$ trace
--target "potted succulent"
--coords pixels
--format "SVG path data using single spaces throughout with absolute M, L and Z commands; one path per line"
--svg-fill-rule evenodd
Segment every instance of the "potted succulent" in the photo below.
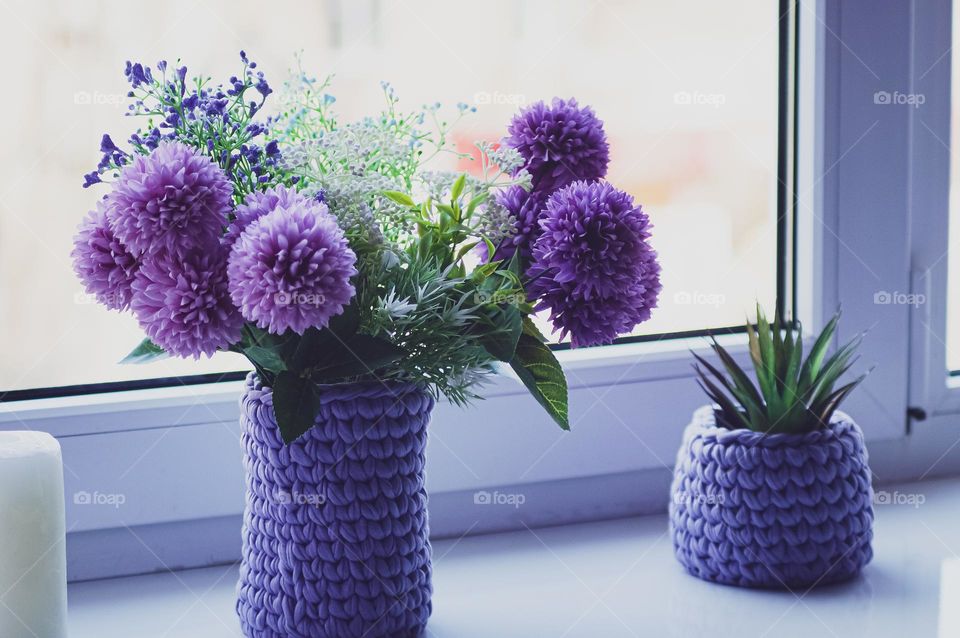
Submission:
M 746 326 L 757 386 L 716 339 L 711 345 L 721 364 L 720 368 L 694 353 L 699 384 L 714 403 L 697 410 L 686 429 L 675 466 L 669 520 L 676 557 L 689 573 L 709 581 L 741 586 L 781 588 L 807 587 L 852 578 L 870 561 L 873 517 L 871 478 L 863 435 L 854 420 L 836 409 L 866 375 L 837 387 L 838 381 L 852 366 L 861 335 L 827 356 L 840 314 L 834 315 L 816 339 L 804 361 L 801 328 L 782 325 L 778 315 L 771 326 L 758 305 L 756 329 Z
M 442 153 L 465 159 L 447 143 L 450 126 L 433 106 L 402 112 L 392 88 L 384 83 L 385 108 L 377 115 L 353 122 L 340 121 L 326 85 L 299 73 L 288 83 L 284 109 L 262 118 L 272 88 L 243 52 L 243 72 L 219 86 L 176 65 L 127 64 L 132 115 L 148 119 L 123 148 L 104 135 L 101 161 L 84 185 L 113 184 L 80 226 L 73 252 L 75 270 L 87 291 L 112 310 L 131 311 L 148 337 L 126 359 L 138 363 L 172 355 L 197 358 L 225 351 L 243 354 L 252 366 L 241 397 L 241 440 L 247 479 L 237 611 L 247 637 L 398 637 L 420 635 L 431 611 L 431 570 L 423 460 L 429 416 L 439 396 L 463 405 L 501 364 L 510 367 L 560 428 L 568 429 L 566 382 L 560 365 L 530 315 L 548 310 L 554 328 L 579 346 L 607 343 L 649 317 L 660 290 L 659 265 L 650 244 L 649 218 L 631 196 L 603 181 L 610 155 L 602 123 L 589 108 L 567 99 L 533 104 L 514 118 L 501 145 L 477 144 L 478 169 L 469 175 L 428 170 L 429 158 Z M 460 117 L 474 109 L 460 104 Z

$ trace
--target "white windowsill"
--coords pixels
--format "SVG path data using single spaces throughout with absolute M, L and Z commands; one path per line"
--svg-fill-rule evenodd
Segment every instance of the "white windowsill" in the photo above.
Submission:
M 723 636 L 841 636 L 845 638 L 903 636 L 945 638 L 960 635 L 960 610 L 954 602 L 960 593 L 960 527 L 953 523 L 960 503 L 960 480 L 942 480 L 883 488 L 888 493 L 924 498 L 922 505 L 878 505 L 874 559 L 861 577 L 851 582 L 805 593 L 745 590 L 702 582 L 684 573 L 673 558 L 664 517 L 658 516 L 473 537 L 435 543 L 434 613 L 425 636 L 429 638 L 550 637 Z M 235 565 L 197 570 L 74 584 L 70 589 L 71 638 L 160 638 L 213 638 L 242 636 L 234 612 Z

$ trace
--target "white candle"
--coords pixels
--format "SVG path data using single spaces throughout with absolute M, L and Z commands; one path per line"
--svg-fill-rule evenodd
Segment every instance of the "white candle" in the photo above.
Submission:
M 46 432 L 0 432 L 0 635 L 4 638 L 65 638 L 67 634 L 67 612 L 64 493 L 62 458 L 59 443 Z

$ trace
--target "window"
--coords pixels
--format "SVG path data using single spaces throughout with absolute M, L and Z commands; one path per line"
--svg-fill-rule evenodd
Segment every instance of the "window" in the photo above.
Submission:
M 960 218 L 960 161 L 951 156 L 950 169 L 949 229 L 948 274 L 949 293 L 947 305 L 946 359 L 947 369 L 955 374 L 960 374 L 960 291 L 960 247 Z M 950 54 L 951 62 L 951 106 L 949 147 L 955 149 L 960 147 L 960 53 L 954 48 Z M 955 5 L 952 16 L 953 34 L 960 34 L 960 12 Z
M 89 303 L 72 274 L 68 253 L 75 226 L 103 191 L 80 189 L 81 177 L 96 161 L 100 133 L 110 130 L 118 140 L 133 122 L 124 120 L 122 62 L 129 57 L 149 62 L 180 55 L 194 70 L 225 78 L 236 70 L 236 52 L 243 47 L 256 57 L 275 86 L 280 84 L 295 50 L 302 48 L 306 67 L 335 73 L 332 90 L 346 119 L 366 113 L 380 103 L 380 79 L 390 80 L 405 103 L 413 106 L 438 99 L 449 105 L 464 101 L 480 108 L 455 130 L 457 146 L 467 151 L 475 140 L 498 140 L 515 109 L 536 99 L 571 95 L 592 106 L 606 122 L 612 148 L 610 179 L 642 202 L 655 225 L 653 242 L 662 256 L 664 284 L 660 308 L 640 332 L 646 336 L 740 325 L 756 299 L 770 308 L 786 273 L 778 265 L 778 178 L 785 149 L 779 142 L 778 98 L 784 58 L 779 54 L 779 17 L 787 3 L 739 0 L 724 3 L 611 0 L 588 4 L 575 0 L 499 0 L 483 3 L 346 1 L 301 3 L 294 14 L 265 20 L 261 6 L 215 1 L 170 1 L 146 21 L 138 7 L 100 1 L 51 9 L 51 2 L 23 3 L 5 7 L 7 30 L 0 47 L 13 60 L 6 86 L 19 97 L 6 103 L 8 121 L 14 121 L 0 172 L 4 195 L 0 220 L 0 332 L 6 336 L 0 367 L 0 390 L 11 391 L 213 373 L 248 368 L 239 356 L 223 354 L 204 362 L 171 360 L 144 367 L 115 364 L 143 337 L 134 320 Z

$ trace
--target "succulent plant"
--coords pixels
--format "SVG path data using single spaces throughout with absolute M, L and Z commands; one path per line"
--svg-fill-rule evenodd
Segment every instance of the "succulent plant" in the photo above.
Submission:
M 825 427 L 840 404 L 859 384 L 870 371 L 835 389 L 837 382 L 857 360 L 854 354 L 863 337 L 862 332 L 828 357 L 827 353 L 840 317 L 838 310 L 817 337 L 807 357 L 803 360 L 802 329 L 799 324 L 783 326 L 778 312 L 771 326 L 758 304 L 756 328 L 747 323 L 750 356 L 757 380 L 757 386 L 728 352 L 713 339 L 711 347 L 719 358 L 725 373 L 702 357 L 694 353 L 698 384 L 717 406 L 717 424 L 728 429 L 745 428 L 766 433 L 801 433 Z

